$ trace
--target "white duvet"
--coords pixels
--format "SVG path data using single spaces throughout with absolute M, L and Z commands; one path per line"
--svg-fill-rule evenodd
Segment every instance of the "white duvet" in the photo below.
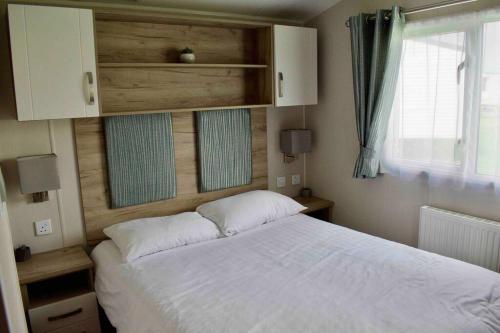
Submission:
M 174 249 L 148 256 L 129 263 L 122 263 L 118 250 L 111 240 L 103 242 L 91 253 L 96 265 L 96 289 L 99 301 L 119 333 L 163 332 L 170 333 L 218 332 L 435 332 L 500 332 L 500 275 L 479 267 L 343 228 L 302 215 L 297 215 L 230 237 Z

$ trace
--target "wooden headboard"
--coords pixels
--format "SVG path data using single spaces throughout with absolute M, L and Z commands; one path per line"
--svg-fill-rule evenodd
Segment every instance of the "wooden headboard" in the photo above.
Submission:
M 193 112 L 186 112 L 172 113 L 177 187 L 177 197 L 172 199 L 118 209 L 110 209 L 110 198 L 108 184 L 104 134 L 102 122 L 102 118 L 83 118 L 74 120 L 74 129 L 79 170 L 81 193 L 87 240 L 90 245 L 94 245 L 106 238 L 103 232 L 105 227 L 124 221 L 139 218 L 174 214 L 185 211 L 192 211 L 201 203 L 232 195 L 257 189 L 267 189 L 267 144 L 266 111 L 265 107 L 251 110 L 252 128 L 252 183 L 249 185 L 205 193 L 198 193 L 197 179 L 196 130 Z

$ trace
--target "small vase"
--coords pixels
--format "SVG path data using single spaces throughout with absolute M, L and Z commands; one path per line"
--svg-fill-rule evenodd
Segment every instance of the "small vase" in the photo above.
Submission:
M 180 55 L 180 61 L 183 63 L 194 63 L 195 61 L 195 54 L 193 53 L 184 53 Z

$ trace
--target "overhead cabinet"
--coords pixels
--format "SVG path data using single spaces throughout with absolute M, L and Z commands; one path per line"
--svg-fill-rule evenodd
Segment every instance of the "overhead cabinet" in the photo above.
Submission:
M 275 90 L 275 106 L 281 106 L 308 105 L 317 104 L 317 30 L 313 28 L 296 27 L 292 26 L 274 25 L 274 60 L 275 70 L 274 74 Z
M 262 22 L 210 21 L 133 12 L 125 10 L 87 9 L 8 4 L 8 13 L 16 103 L 19 120 L 59 119 L 162 112 L 194 111 L 212 109 L 251 108 L 271 106 L 309 105 L 317 103 L 317 29 L 277 25 Z M 179 63 L 179 52 L 186 46 L 194 48 L 196 64 Z
M 18 116 L 18 120 L 30 120 L 93 117 L 99 116 L 99 104 L 96 77 L 97 79 L 94 37 L 93 13 L 90 9 L 67 8 L 10 4 L 8 8 L 10 35 L 15 92 Z

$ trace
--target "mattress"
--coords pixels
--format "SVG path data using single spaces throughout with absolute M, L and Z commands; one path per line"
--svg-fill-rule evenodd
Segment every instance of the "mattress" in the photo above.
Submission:
M 431 332 L 500 332 L 500 274 L 479 267 L 320 221 L 304 215 L 297 215 L 264 225 L 238 235 L 174 249 L 147 256 L 130 263 L 123 263 L 118 249 L 112 241 L 104 241 L 91 252 L 96 265 L 96 290 L 100 304 L 119 333 L 162 332 L 180 333 L 209 332 Z

